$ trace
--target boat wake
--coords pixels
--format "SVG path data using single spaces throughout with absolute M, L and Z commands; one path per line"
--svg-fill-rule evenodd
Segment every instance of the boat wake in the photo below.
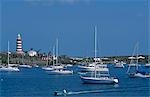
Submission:
M 94 93 L 99 93 L 112 92 L 126 92 L 131 91 L 129 92 L 138 91 L 142 91 L 149 90 L 149 87 L 145 86 L 137 86 L 133 87 L 128 87 L 130 90 L 127 89 L 127 87 L 116 88 L 112 88 L 100 90 L 90 90 L 82 91 L 78 91 L 72 92 L 74 91 L 70 92 L 72 91 L 68 92 L 66 91 L 68 90 L 59 91 L 55 91 L 54 94 L 56 96 L 60 96 L 73 95 L 83 94 Z

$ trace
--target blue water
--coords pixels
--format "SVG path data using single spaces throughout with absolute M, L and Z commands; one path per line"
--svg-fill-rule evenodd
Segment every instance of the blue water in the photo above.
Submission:
M 119 79 L 119 84 L 110 85 L 92 84 L 83 84 L 79 77 L 76 73 L 72 75 L 51 75 L 47 72 L 43 70 L 40 68 L 34 68 L 30 69 L 24 68 L 20 68 L 20 72 L 0 72 L 1 76 L 1 80 L 0 87 L 1 87 L 0 92 L 0 97 L 54 97 L 54 91 L 61 91 L 64 89 L 66 89 L 68 91 L 87 91 L 104 90 L 103 92 L 97 93 L 90 93 L 74 95 L 69 95 L 69 97 L 117 97 L 149 97 L 150 95 L 150 83 L 149 85 L 150 79 L 146 78 L 130 78 L 125 74 L 127 69 L 127 68 L 121 69 L 123 68 L 114 68 L 111 66 L 109 66 L 110 70 L 110 74 L 118 77 Z M 76 71 L 77 70 L 76 67 L 74 67 L 72 68 Z

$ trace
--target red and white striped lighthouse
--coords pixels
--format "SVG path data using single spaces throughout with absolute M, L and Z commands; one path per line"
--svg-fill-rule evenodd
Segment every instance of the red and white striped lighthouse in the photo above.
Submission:
M 17 35 L 16 46 L 16 53 L 19 54 L 23 54 L 24 53 L 22 47 L 22 42 L 21 35 L 19 34 Z

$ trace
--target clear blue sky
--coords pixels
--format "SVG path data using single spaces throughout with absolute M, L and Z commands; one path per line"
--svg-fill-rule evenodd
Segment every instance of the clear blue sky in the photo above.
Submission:
M 94 26 L 97 25 L 98 31 L 98 55 L 101 56 L 124 55 L 131 55 L 133 51 L 134 44 L 138 41 L 140 44 L 140 54 L 148 54 L 148 21 L 149 15 L 148 4 L 148 0 L 1 0 L 1 28 L 0 32 L 1 38 L 1 51 L 7 51 L 7 41 L 10 40 L 10 47 L 11 51 L 15 51 L 16 47 L 16 38 L 18 33 L 22 34 L 23 44 L 23 49 L 26 51 L 31 49 L 29 48 L 34 48 L 35 50 L 42 49 L 41 53 L 42 52 L 48 52 L 48 49 L 52 51 L 52 47 L 55 43 L 56 38 L 59 37 L 59 54 L 65 54 L 71 56 L 94 56 Z

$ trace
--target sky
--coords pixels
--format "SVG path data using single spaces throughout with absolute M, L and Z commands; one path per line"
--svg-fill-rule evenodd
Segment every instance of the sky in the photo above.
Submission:
M 149 25 L 149 9 L 148 5 L 150 4 L 147 0 L 0 0 L 0 36 L 1 40 L 0 41 L 1 51 L 7 51 L 7 42 L 10 41 L 10 50 L 15 52 L 16 48 L 16 42 L 17 34 L 20 33 L 22 37 L 23 43 L 23 50 L 26 51 L 30 50 L 30 48 L 37 50 L 41 49 L 41 52 L 45 52 L 52 51 L 52 47 L 56 44 L 56 37 L 59 41 L 59 55 L 78 56 L 94 56 L 94 26 L 97 26 L 97 34 L 98 32 L 97 39 L 98 45 L 97 52 L 98 56 L 103 56 L 126 55 L 132 55 L 133 49 L 136 42 L 139 42 L 139 54 L 146 54 L 144 55 L 150 54 L 149 49 Z

